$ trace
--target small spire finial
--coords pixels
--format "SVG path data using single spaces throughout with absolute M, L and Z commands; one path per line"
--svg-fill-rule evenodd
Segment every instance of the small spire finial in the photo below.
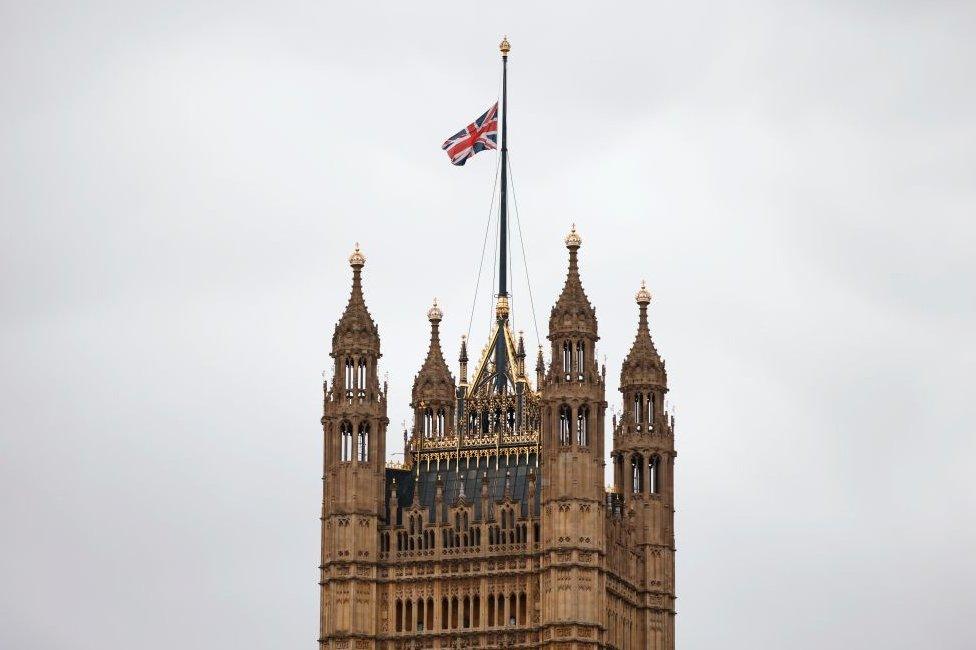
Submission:
M 356 268 L 360 268 L 364 266 L 365 262 L 365 258 L 364 254 L 360 250 L 359 242 L 355 242 L 355 249 L 349 258 L 349 262 L 352 267 Z
M 571 232 L 566 236 L 565 241 L 567 248 L 572 249 L 577 249 L 581 247 L 582 241 L 580 236 L 576 230 L 575 223 L 572 224 Z
M 650 292 L 646 287 L 646 282 L 642 280 L 640 288 L 636 295 L 636 302 L 640 305 L 646 305 L 650 303 L 652 297 Z
M 511 48 L 509 43 L 507 40 L 507 34 L 500 43 L 499 48 L 503 56 L 503 57 L 507 57 L 508 54 Z
M 434 298 L 433 305 L 428 311 L 428 319 L 433 322 L 434 321 L 441 321 L 443 317 L 443 311 L 439 308 L 436 297 Z

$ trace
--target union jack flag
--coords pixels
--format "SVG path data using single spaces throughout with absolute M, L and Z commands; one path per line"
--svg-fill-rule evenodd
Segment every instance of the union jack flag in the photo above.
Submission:
M 449 138 L 442 146 L 451 159 L 452 164 L 459 166 L 464 165 L 467 159 L 479 152 L 488 149 L 496 149 L 498 122 L 497 118 L 498 106 L 497 102 L 471 124 Z

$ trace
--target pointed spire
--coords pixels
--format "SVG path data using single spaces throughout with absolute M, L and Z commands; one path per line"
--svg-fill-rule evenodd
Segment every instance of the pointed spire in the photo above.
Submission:
M 545 371 L 545 366 L 542 346 L 540 345 L 538 349 L 537 360 L 535 368 L 537 377 L 537 389 L 541 389 L 544 381 Z
M 596 335 L 597 329 L 595 310 L 589 301 L 583 288 L 579 273 L 578 262 L 578 251 L 582 244 L 582 240 L 573 223 L 572 229 L 565 239 L 566 246 L 569 251 L 569 260 L 567 276 L 563 289 L 552 310 L 550 318 L 550 335 L 556 332 L 569 332 Z
M 666 373 L 664 365 L 650 335 L 648 320 L 648 306 L 651 300 L 651 295 L 647 288 L 646 283 L 642 281 L 641 286 L 635 297 L 639 308 L 639 319 L 637 333 L 633 344 L 622 365 L 620 385 L 653 385 L 662 386 L 666 385 Z
M 443 317 L 443 313 L 435 299 L 433 305 L 428 311 L 428 318 L 431 324 L 431 334 L 429 350 L 425 361 L 417 375 L 414 382 L 412 395 L 415 408 L 421 400 L 441 400 L 447 402 L 452 401 L 455 396 L 456 386 L 454 380 L 444 359 L 439 340 L 439 324 Z
M 372 351 L 379 357 L 379 340 L 378 329 L 369 312 L 364 299 L 362 289 L 362 270 L 365 264 L 365 258 L 357 241 L 355 249 L 348 259 L 353 271 L 353 277 L 351 293 L 346 307 L 335 329 L 332 345 L 333 349 L 333 356 L 341 350 L 346 349 Z
M 459 380 L 461 386 L 467 386 L 467 370 L 468 356 L 466 342 L 466 336 L 462 335 L 461 340 L 461 345 L 459 357 Z

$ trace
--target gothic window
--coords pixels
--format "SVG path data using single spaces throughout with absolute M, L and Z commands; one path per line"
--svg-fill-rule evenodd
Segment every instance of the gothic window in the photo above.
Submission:
M 430 630 L 434 630 L 434 602 L 432 597 L 428 597 L 427 601 L 426 610 L 426 625 L 425 629 Z
M 570 424 L 571 410 L 568 405 L 561 405 L 559 413 L 559 443 L 562 445 L 567 445 L 571 444 L 570 431 Z
M 357 382 L 358 394 L 361 398 L 365 396 L 366 388 L 366 371 L 367 363 L 366 359 L 361 357 L 358 364 L 358 375 Z
M 477 433 L 479 425 L 478 416 L 477 412 L 471 411 L 468 416 L 469 423 L 468 430 L 468 435 L 473 435 Z
M 425 615 L 424 617 L 425 602 L 422 598 L 418 600 L 416 609 L 417 611 L 417 623 L 416 630 L 420 632 L 424 631 Z
M 361 422 L 359 426 L 358 435 L 358 451 L 357 460 L 360 462 L 368 462 L 369 436 L 370 425 L 366 422 Z
M 635 454 L 632 458 L 632 490 L 634 494 L 640 494 L 643 490 L 643 459 L 641 455 Z
M 480 599 L 479 595 L 474 595 L 472 600 L 473 620 L 473 627 L 477 628 L 481 626 L 480 613 Z
M 515 428 L 515 411 L 513 407 L 509 407 L 507 411 L 507 428 L 509 432 L 514 432 Z
M 444 408 L 439 408 L 437 412 L 436 427 L 436 434 L 438 438 L 443 438 L 445 434 L 445 424 L 446 420 Z
M 519 624 L 523 626 L 527 625 L 527 600 L 526 593 L 522 592 L 519 596 L 519 603 L 518 616 Z
M 448 627 L 449 613 L 449 602 L 447 597 L 443 597 L 441 603 L 441 629 L 445 631 Z
M 494 626 L 495 622 L 495 599 L 494 595 L 489 594 L 487 602 L 487 622 L 489 627 Z
M 351 436 L 353 436 L 351 423 L 347 421 L 343 421 L 340 425 L 340 461 L 347 462 L 352 460 L 353 441 Z
M 517 602 L 516 597 L 513 592 L 509 597 L 509 607 L 508 611 L 509 615 L 509 626 L 516 626 L 516 620 Z
M 412 631 L 413 614 L 413 609 L 412 600 L 407 599 L 405 603 L 405 611 L 404 615 L 405 625 L 405 631 Z
M 463 597 L 463 627 L 468 629 L 471 625 L 470 614 L 470 603 L 471 605 L 470 597 L 467 595 Z
M 483 435 L 488 435 L 490 431 L 489 420 L 490 417 L 487 409 L 483 409 L 481 412 L 481 431 Z
M 655 494 L 659 492 L 659 475 L 660 457 L 656 455 L 651 457 L 649 464 L 649 489 L 650 493 Z
M 397 632 L 402 631 L 403 629 L 403 602 L 399 599 L 397 599 L 395 609 L 395 628 Z
M 635 396 L 634 407 L 634 415 L 637 431 L 641 431 L 644 418 L 644 398 L 642 393 L 638 392 Z
M 577 413 L 577 443 L 581 446 L 588 446 L 588 421 L 589 411 L 588 407 L 584 405 L 579 407 Z
M 577 357 L 577 364 L 578 380 L 583 382 L 585 369 L 585 345 L 584 341 L 578 341 L 576 349 Z
M 344 386 L 347 397 L 352 397 L 354 384 L 354 365 L 353 360 L 350 356 L 345 359 L 345 367 Z
M 569 341 L 564 341 L 563 346 L 563 359 L 562 364 L 564 376 L 566 381 L 570 381 L 572 369 L 572 357 L 571 359 L 572 349 Z
M 425 439 L 429 439 L 432 437 L 434 424 L 433 419 L 433 412 L 431 408 L 425 408 L 423 416 L 423 434 Z

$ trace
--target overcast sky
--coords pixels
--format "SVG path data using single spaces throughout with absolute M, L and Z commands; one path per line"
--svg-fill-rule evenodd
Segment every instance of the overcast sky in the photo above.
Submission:
M 496 159 L 490 152 L 454 168 L 438 146 L 495 101 L 500 81 L 497 42 L 510 37 L 511 162 L 537 315 L 543 329 L 565 274 L 564 235 L 575 221 L 583 238 L 581 276 L 597 311 L 613 405 L 619 369 L 637 326 L 633 295 L 644 277 L 652 293 L 652 334 L 667 362 L 676 423 L 678 647 L 689 650 L 862 648 L 968 650 L 976 647 L 976 492 L 972 482 L 976 308 L 976 8 L 972 3 L 896 2 L 550 4 L 391 3 L 370 11 L 351 3 L 3 2 L 0 6 L 0 395 L 0 648 L 14 650 L 313 649 L 317 637 L 322 371 L 327 368 L 331 333 L 350 290 L 347 257 L 357 240 L 366 254 L 365 296 L 380 329 L 391 398 L 389 453 L 401 451 L 398 423 L 409 416 L 409 388 L 427 350 L 426 310 L 435 295 L 444 309 L 444 348 L 452 363 L 471 308 Z M 520 253 L 513 277 L 516 325 L 536 342 Z M 488 299 L 482 296 L 471 333 L 475 350 L 487 335 Z

